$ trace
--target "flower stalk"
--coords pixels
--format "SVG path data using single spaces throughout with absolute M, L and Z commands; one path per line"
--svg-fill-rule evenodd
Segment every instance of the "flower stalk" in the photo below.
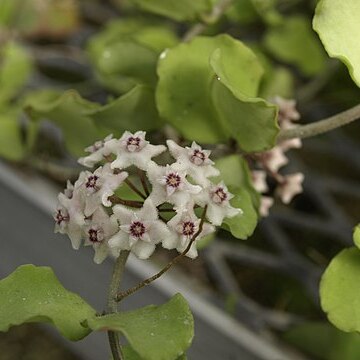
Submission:
M 118 313 L 118 301 L 116 300 L 116 296 L 119 290 L 121 283 L 125 267 L 126 262 L 128 258 L 130 251 L 122 251 L 116 261 L 114 267 L 109 288 L 107 303 L 107 313 Z M 108 338 L 111 351 L 114 360 L 124 360 L 120 345 L 118 333 L 112 331 L 108 331 Z
M 287 129 L 281 131 L 278 137 L 278 142 L 290 139 L 297 138 L 306 138 L 315 136 L 333 130 L 337 128 L 348 124 L 360 118 L 360 104 L 354 107 L 349 109 L 345 111 L 324 119 L 307 125 L 297 126 L 293 128 Z

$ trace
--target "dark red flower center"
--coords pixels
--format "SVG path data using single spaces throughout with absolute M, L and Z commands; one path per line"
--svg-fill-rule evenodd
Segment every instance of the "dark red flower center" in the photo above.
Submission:
M 55 221 L 57 225 L 61 225 L 61 224 L 64 220 L 65 222 L 69 220 L 69 215 L 61 210 L 62 209 L 58 209 L 57 212 L 54 217 Z
M 97 229 L 90 228 L 88 231 L 88 237 L 90 242 L 96 243 L 102 241 L 99 238 L 99 230 Z
M 204 152 L 198 149 L 195 149 L 193 152 L 193 153 L 190 158 L 191 162 L 192 162 L 197 165 L 201 165 L 206 159 L 206 156 Z
M 86 185 L 85 183 L 86 188 L 95 189 L 97 188 L 97 181 L 99 178 L 99 177 L 95 175 L 92 175 L 88 177 L 87 180 Z
M 132 237 L 134 237 L 141 238 L 144 233 L 145 233 L 146 229 L 143 223 L 142 223 L 138 221 L 134 221 L 130 226 L 130 233 Z
M 176 173 L 171 173 L 166 176 L 166 185 L 174 188 L 180 187 L 179 186 L 181 182 L 181 177 Z
M 218 187 L 213 193 L 212 199 L 217 203 L 221 203 L 227 200 L 228 197 L 227 194 L 222 187 Z
M 193 235 L 194 235 L 195 231 L 195 224 L 191 221 L 184 221 L 182 225 L 182 234 L 189 237 Z

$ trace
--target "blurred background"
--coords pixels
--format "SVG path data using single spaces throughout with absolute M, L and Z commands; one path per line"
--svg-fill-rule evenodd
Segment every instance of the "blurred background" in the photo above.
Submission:
M 139 0 L 0 0 L 0 153 L 2 168 L 0 199 L 0 273 L 2 277 L 22 263 L 33 262 L 53 266 L 66 287 L 78 292 L 100 310 L 104 302 L 111 265 L 111 260 L 101 269 L 92 263 L 91 251 L 73 252 L 67 239 L 52 234 L 52 220 L 33 198 L 45 196 L 40 188 L 25 201 L 21 188 L 27 187 L 35 178 L 50 183 L 51 189 L 62 189 L 67 178 L 75 179 L 79 169 L 76 160 L 84 147 L 105 136 L 115 127 L 119 134 L 130 126 L 144 125 L 143 118 L 147 116 L 146 128 L 151 138 L 160 141 L 175 130 L 166 125 L 160 128 L 151 99 L 134 100 L 109 111 L 103 123 L 88 117 L 86 111 L 111 102 L 128 93 L 138 84 L 156 85 L 155 61 L 163 50 L 176 44 L 196 20 L 188 21 L 145 11 Z M 333 256 L 352 242 L 352 228 L 359 222 L 360 206 L 360 167 L 359 144 L 360 124 L 355 122 L 346 127 L 324 135 L 304 141 L 303 148 L 289 152 L 290 163 L 285 171 L 300 171 L 305 174 L 304 192 L 296 197 L 290 205 L 275 204 L 268 217 L 261 219 L 253 235 L 246 242 L 234 239 L 225 232 L 219 232 L 214 240 L 205 245 L 196 261 L 185 259 L 172 275 L 204 301 L 251 333 L 258 342 L 279 351 L 283 358 L 342 360 L 360 359 L 360 339 L 356 336 L 343 333 L 330 326 L 320 308 L 318 289 L 321 274 Z M 219 21 L 205 30 L 204 35 L 227 33 L 243 41 L 255 51 L 265 70 L 259 96 L 270 99 L 277 95 L 296 100 L 302 124 L 316 121 L 356 105 L 359 101 L 360 91 L 352 81 L 344 64 L 328 57 L 311 26 L 316 0 L 234 0 Z M 29 324 L 11 329 L 9 333 L 0 333 L 0 358 L 8 360 L 27 359 L 89 359 L 86 351 L 64 342 L 49 329 Z M 211 359 L 204 349 L 208 347 L 214 359 L 275 359 L 274 355 L 261 355 L 241 344 L 199 316 L 197 337 L 188 359 Z M 169 292 L 157 288 L 138 296 L 136 302 L 146 304 L 168 297 Z M 157 265 L 165 263 L 175 254 L 159 250 L 152 261 Z M 91 342 L 106 347 L 105 338 L 88 341 L 82 348 L 91 348 Z M 130 272 L 126 281 L 131 285 L 140 275 Z M 88 273 L 95 284 L 84 284 Z M 102 349 L 94 358 L 104 359 Z M 132 112 L 136 113 L 136 119 L 131 119 Z

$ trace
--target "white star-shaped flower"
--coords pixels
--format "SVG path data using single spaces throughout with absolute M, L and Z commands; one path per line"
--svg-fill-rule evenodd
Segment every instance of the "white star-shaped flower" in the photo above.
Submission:
M 109 217 L 103 207 L 99 206 L 92 215 L 90 219 L 86 220 L 86 224 L 84 228 L 84 235 L 85 239 L 84 244 L 86 246 L 93 246 L 95 253 L 94 258 L 94 262 L 98 264 L 102 263 L 108 255 L 110 251 L 108 244 L 108 241 L 113 234 L 118 230 L 118 225 L 116 220 Z
M 261 170 L 254 170 L 251 172 L 252 182 L 254 189 L 260 193 L 263 193 L 267 191 L 268 190 L 268 186 L 266 181 L 266 177 L 267 175 L 265 171 Z
M 212 166 L 215 163 L 209 158 L 211 151 L 209 150 L 203 150 L 199 145 L 194 142 L 192 143 L 191 147 L 186 147 L 184 148 L 178 145 L 172 140 L 167 140 L 167 144 L 170 152 L 172 156 L 176 159 L 180 169 L 181 168 L 195 180 L 195 181 L 204 186 L 208 185 L 209 180 L 208 182 L 207 178 L 220 175 L 219 170 Z
M 184 207 L 191 199 L 194 194 L 198 194 L 203 189 L 199 186 L 190 184 L 186 178 L 186 174 L 184 171 L 178 170 L 177 163 L 163 167 L 153 163 L 149 165 L 147 174 L 149 180 L 152 185 L 152 191 L 149 196 L 155 205 L 156 206 L 165 202 L 168 202 L 177 206 L 178 207 Z
M 303 190 L 302 184 L 304 179 L 304 174 L 300 173 L 296 173 L 294 174 L 288 175 L 284 177 L 284 182 L 277 187 L 276 192 L 278 196 L 279 196 L 284 204 L 288 204 L 292 200 L 294 196 L 302 192 Z
M 86 203 L 84 212 L 87 217 L 91 215 L 99 206 L 101 204 L 107 207 L 111 206 L 113 204 L 108 199 L 127 177 L 128 173 L 126 172 L 114 173 L 111 169 L 108 163 L 101 167 L 97 168 L 94 173 L 87 171 L 82 172 L 79 177 L 79 189 L 83 195 Z
M 262 217 L 266 217 L 269 215 L 269 211 L 271 207 L 272 207 L 274 203 L 274 199 L 272 197 L 266 196 L 261 196 L 260 203 L 259 212 Z
M 80 158 L 79 158 L 78 162 L 82 165 L 91 168 L 96 164 L 101 161 L 106 157 L 110 155 L 116 151 L 117 140 L 112 138 L 112 133 L 103 140 L 98 141 L 93 144 L 85 149 L 86 152 L 90 153 L 90 155 Z
M 168 221 L 167 225 L 171 231 L 171 236 L 165 238 L 162 242 L 163 247 L 167 249 L 172 249 L 176 248 L 178 252 L 182 253 L 188 247 L 189 243 L 193 237 L 198 232 L 201 220 L 197 218 L 193 210 L 193 206 L 189 206 L 185 209 L 181 209 L 172 219 Z M 195 239 L 186 255 L 191 258 L 196 258 L 198 254 L 196 246 L 196 242 L 203 237 L 215 231 L 215 227 L 207 223 L 203 223 L 202 231 Z
M 279 169 L 288 163 L 288 158 L 286 157 L 282 148 L 278 146 L 277 146 L 272 149 L 262 154 L 262 156 L 263 164 L 270 170 L 276 173 L 277 173 Z
M 276 96 L 273 100 L 275 104 L 279 106 L 278 119 L 278 120 L 281 126 L 283 122 L 288 122 L 297 121 L 300 119 L 300 115 L 296 108 L 296 101 L 293 99 L 285 99 L 279 96 Z
M 55 232 L 57 232 L 68 235 L 71 241 L 72 247 L 78 250 L 81 244 L 82 233 L 82 229 L 85 223 L 85 217 L 84 213 L 85 203 L 80 193 L 74 189 L 74 186 L 68 181 L 67 187 L 64 192 L 58 195 L 58 204 L 55 214 L 54 212 L 55 228 Z
M 170 236 L 170 232 L 165 223 L 159 220 L 158 219 L 158 212 L 155 206 L 150 199 L 147 199 L 140 210 L 131 210 L 121 205 L 114 206 L 112 218 L 116 219 L 120 224 L 120 229 L 109 241 L 109 245 L 117 254 L 123 250 L 131 250 L 139 259 L 147 259 L 154 251 L 157 243 Z
M 166 147 L 163 145 L 153 145 L 144 139 L 146 134 L 144 131 L 139 131 L 133 134 L 127 131 L 126 131 L 118 141 L 118 144 L 116 148 L 116 152 L 117 158 L 111 164 L 111 169 L 123 169 L 128 167 L 134 165 L 141 169 L 146 171 L 149 165 L 152 161 L 151 159 L 165 151 Z
M 239 214 L 242 214 L 242 209 L 231 207 L 229 200 L 234 197 L 228 190 L 224 183 L 220 181 L 220 183 L 216 185 L 212 185 L 202 191 L 199 195 L 195 196 L 195 203 L 199 204 L 201 207 L 208 206 L 207 209 L 206 216 L 211 223 L 216 226 L 220 226 L 222 224 L 224 217 L 233 217 Z

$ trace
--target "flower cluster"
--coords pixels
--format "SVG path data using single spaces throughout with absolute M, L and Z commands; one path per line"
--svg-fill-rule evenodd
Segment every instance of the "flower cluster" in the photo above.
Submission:
M 68 183 L 66 190 L 58 196 L 59 203 L 54 218 L 56 223 L 55 231 L 69 235 L 74 249 L 79 249 L 81 244 L 93 246 L 95 251 L 94 262 L 101 263 L 111 252 L 117 257 L 122 250 L 129 250 L 141 259 L 146 259 L 153 253 L 157 244 L 161 243 L 164 248 L 177 250 L 182 253 L 187 249 L 186 255 L 192 258 L 197 256 L 196 241 L 215 231 L 215 226 L 221 225 L 225 217 L 233 217 L 243 211 L 230 205 L 232 196 L 223 182 L 215 184 L 208 178 L 220 175 L 209 157 L 210 151 L 204 150 L 195 143 L 188 147 L 183 148 L 171 140 L 167 140 L 167 146 L 150 144 L 145 138 L 145 132 L 140 131 L 135 133 L 125 132 L 120 139 L 114 139 L 111 135 L 87 148 L 88 156 L 79 159 L 79 163 L 89 168 L 101 164 L 94 172 L 83 171 L 74 185 Z M 161 166 L 151 159 L 163 153 L 168 149 L 175 162 Z M 142 200 L 125 199 L 117 195 L 123 186 L 127 187 Z M 131 175 L 135 168 L 137 178 Z M 136 180 L 143 186 L 139 189 Z
M 261 194 L 266 194 L 269 190 L 267 182 L 267 178 L 271 178 L 276 183 L 275 194 L 284 204 L 288 204 L 294 196 L 302 192 L 302 184 L 305 176 L 300 172 L 286 175 L 280 174 L 280 170 L 283 166 L 287 165 L 289 161 L 285 154 L 289 150 L 295 148 L 300 148 L 302 145 L 300 138 L 289 139 L 281 142 L 271 150 L 254 156 L 256 170 L 252 171 L 253 186 Z M 296 104 L 295 100 L 287 100 L 280 97 L 276 97 L 272 101 L 279 106 L 278 121 L 281 129 L 289 129 L 295 126 L 293 122 L 300 120 L 300 115 L 296 109 Z M 268 215 L 270 207 L 273 205 L 274 201 L 273 197 L 266 195 L 262 195 L 259 212 L 264 217 Z

